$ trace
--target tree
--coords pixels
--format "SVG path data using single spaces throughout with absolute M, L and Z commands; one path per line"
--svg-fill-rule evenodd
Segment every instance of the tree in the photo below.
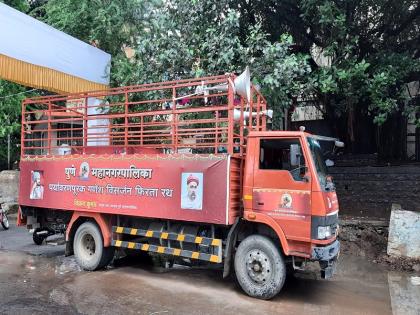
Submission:
M 241 13 L 241 26 L 261 21 L 263 29 L 270 33 L 272 39 L 284 32 L 288 32 L 295 38 L 297 50 L 307 54 L 315 48 L 331 61 L 331 65 L 327 67 L 317 64 L 312 56 L 310 62 L 313 70 L 308 76 L 307 90 L 316 95 L 327 119 L 339 135 L 346 139 L 348 151 L 355 153 L 388 149 L 382 155 L 387 158 L 402 158 L 401 144 L 406 141 L 401 136 L 395 136 L 402 130 L 401 126 L 409 113 L 420 112 L 418 101 L 408 101 L 406 91 L 407 83 L 419 80 L 420 66 L 419 60 L 420 54 L 420 6 L 418 1 L 408 0 L 399 1 L 393 0 L 310 0 L 256 1 L 239 0 L 235 2 Z M 392 143 L 383 143 L 384 139 L 390 139 L 392 134 Z M 420 120 L 416 121 L 420 127 Z
M 0 2 L 2 2 L 7 5 L 16 9 L 22 12 L 26 12 L 29 10 L 30 4 L 29 5 L 28 1 L 22 0 L 0 0 Z
M 8 143 L 8 137 L 10 137 L 11 143 L 10 153 L 11 155 L 11 164 L 19 159 L 19 149 L 18 144 L 20 143 L 21 115 L 21 102 L 26 97 L 36 94 L 36 92 L 32 90 L 28 90 L 26 87 L 10 82 L 4 80 L 0 80 L 0 169 L 4 169 L 7 167 Z
M 313 72 L 312 85 L 325 104 L 326 109 L 333 120 L 339 117 L 338 121 L 347 120 L 346 127 L 347 138 L 351 148 L 355 152 L 362 142 L 371 143 L 378 139 L 378 148 L 381 149 L 380 139 L 373 138 L 373 132 L 369 132 L 369 121 L 379 126 L 377 130 L 382 131 L 380 127 L 390 120 L 400 118 L 402 113 L 412 112 L 419 109 L 407 101 L 406 84 L 417 78 L 420 71 L 418 48 L 412 44 L 419 41 L 420 13 L 418 2 L 412 1 L 319 1 L 307 0 L 301 2 L 303 19 L 307 23 L 314 38 L 313 44 L 321 45 L 325 54 L 333 59 L 331 67 L 326 68 L 319 67 Z M 401 158 L 400 144 L 405 140 L 401 137 L 395 137 L 394 145 L 399 152 L 389 152 L 385 154 L 387 158 Z M 360 120 L 365 120 L 366 116 L 372 117 L 365 124 L 367 131 L 357 127 Z
M 157 19 L 158 15 L 154 12 L 161 6 L 161 0 L 155 0 L 148 1 L 134 0 L 129 1 L 121 0 L 98 0 L 94 1 L 88 0 L 75 1 L 71 0 L 48 0 L 31 14 L 36 15 L 46 23 L 68 34 L 97 47 L 111 54 L 111 86 L 121 86 L 135 81 L 131 79 L 137 65 L 128 59 L 127 50 L 135 47 L 137 43 L 147 32 L 149 25 L 155 23 L 152 19 Z
M 112 54 L 111 83 L 115 86 L 137 84 L 195 76 L 212 75 L 230 72 L 241 72 L 246 65 L 250 65 L 255 83 L 259 84 L 278 115 L 282 113 L 282 109 L 290 106 L 292 98 L 298 94 L 302 87 L 302 80 L 310 69 L 307 63 L 307 57 L 291 52 L 292 39 L 289 35 L 279 36 L 271 43 L 267 32 L 263 31 L 261 23 L 245 26 L 246 36 L 241 35 L 244 31 L 240 26 L 241 17 L 239 10 L 231 0 L 213 1 L 209 0 L 133 1 L 116 1 L 102 0 L 94 1 L 50 0 L 31 13 L 54 27 L 89 43 L 93 43 L 102 49 Z M 134 58 L 127 58 L 125 51 L 128 47 L 136 51 Z M 275 119 L 275 126 L 278 126 L 279 119 Z
M 277 114 L 290 106 L 296 98 L 316 97 L 325 117 L 337 134 L 347 142 L 347 150 L 352 153 L 381 151 L 386 158 L 402 158 L 403 133 L 400 125 L 404 123 L 408 114 L 419 113 L 418 99 L 407 100 L 406 83 L 419 80 L 420 8 L 418 1 L 410 0 L 252 0 L 156 0 L 152 1 L 68 0 L 32 0 L 27 10 L 21 0 L 9 0 L 34 16 L 65 32 L 100 48 L 112 54 L 111 83 L 115 86 L 230 72 L 241 72 L 246 65 L 250 65 L 254 82 L 259 85 Z M 316 63 L 314 51 L 331 60 L 327 67 Z M 126 54 L 127 47 L 135 50 L 134 58 L 128 58 Z M 274 119 L 275 128 L 279 125 L 279 114 Z
M 204 0 L 200 1 L 188 0 L 165 1 L 155 8 L 141 34 L 137 37 L 136 54 L 133 60 L 121 60 L 116 65 L 115 76 L 122 84 L 133 84 L 172 79 L 221 74 L 228 72 L 240 73 L 248 64 L 251 68 L 254 83 L 258 84 L 261 88 L 275 112 L 274 127 L 278 127 L 283 110 L 291 105 L 293 97 L 297 96 L 302 88 L 302 80 L 310 70 L 307 60 L 307 56 L 296 54 L 291 50 L 293 43 L 292 37 L 286 34 L 278 37 L 276 41 L 270 42 L 268 33 L 264 32 L 260 23 L 246 26 L 247 37 L 241 36 L 240 19 L 240 11 L 232 5 L 232 1 L 225 0 L 221 1 Z

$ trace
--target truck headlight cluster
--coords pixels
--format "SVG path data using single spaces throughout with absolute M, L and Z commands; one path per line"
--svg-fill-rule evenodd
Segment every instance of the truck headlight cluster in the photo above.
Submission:
M 327 239 L 331 237 L 332 236 L 331 227 L 332 226 L 319 226 L 318 229 L 318 239 Z

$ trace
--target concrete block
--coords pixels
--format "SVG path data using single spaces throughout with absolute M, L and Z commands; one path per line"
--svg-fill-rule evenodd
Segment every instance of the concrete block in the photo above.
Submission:
M 405 257 L 420 259 L 420 212 L 401 210 L 400 205 L 393 204 L 391 213 L 389 229 L 387 253 L 392 256 Z
M 404 274 L 394 273 L 388 273 L 388 283 L 390 296 L 391 300 L 392 314 L 395 315 L 418 315 L 420 308 L 420 286 L 416 282 L 416 277 L 410 277 Z
M 8 201 L 17 201 L 18 199 L 19 183 L 19 171 L 5 170 L 7 171 L 4 171 L 0 172 L 0 197 L 3 198 Z

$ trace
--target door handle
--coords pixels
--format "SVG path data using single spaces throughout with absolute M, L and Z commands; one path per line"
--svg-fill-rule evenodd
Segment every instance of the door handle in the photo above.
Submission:
M 264 202 L 257 202 L 257 204 L 262 206 L 263 204 L 264 206 Z

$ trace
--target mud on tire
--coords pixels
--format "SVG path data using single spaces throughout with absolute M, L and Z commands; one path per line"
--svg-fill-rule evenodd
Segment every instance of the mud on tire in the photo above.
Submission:
M 98 226 L 92 222 L 85 222 L 78 227 L 74 239 L 73 245 L 75 257 L 77 262 L 82 269 L 90 271 L 101 269 L 110 263 L 114 255 L 114 247 L 104 247 L 104 245 L 102 234 Z
M 262 299 L 271 299 L 279 293 L 284 284 L 286 276 L 286 269 L 284 261 L 278 247 L 274 244 L 272 240 L 264 236 L 258 235 L 251 235 L 242 241 L 239 246 L 235 255 L 235 260 L 234 264 L 237 281 L 243 290 L 250 296 Z

